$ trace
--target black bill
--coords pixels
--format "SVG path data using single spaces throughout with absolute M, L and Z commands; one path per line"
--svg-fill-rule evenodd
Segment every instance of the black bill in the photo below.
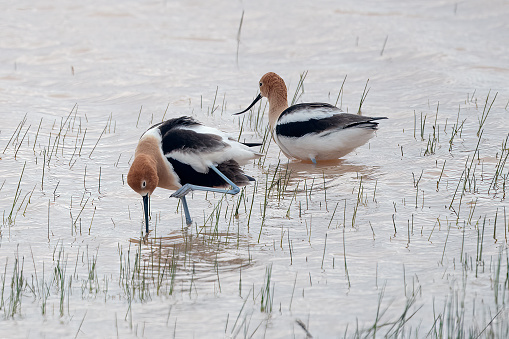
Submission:
M 258 95 L 250 105 L 244 110 L 240 112 L 232 114 L 235 115 L 239 115 L 244 113 L 251 109 L 262 97 L 261 93 L 260 95 L 259 93 Z
M 142 197 L 143 201 L 143 202 L 145 217 L 146 232 L 148 235 L 149 231 L 149 196 L 148 194 Z

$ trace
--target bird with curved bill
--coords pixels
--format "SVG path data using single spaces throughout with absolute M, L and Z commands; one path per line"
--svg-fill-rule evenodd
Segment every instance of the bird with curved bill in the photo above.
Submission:
M 303 161 L 310 161 L 315 164 L 319 161 L 324 161 L 338 159 L 349 153 L 358 147 L 364 145 L 374 134 L 378 127 L 378 121 L 387 117 L 366 117 L 361 115 L 345 113 L 335 106 L 325 103 L 301 103 L 288 107 L 287 89 L 283 79 L 275 73 L 269 72 L 262 77 L 259 82 L 260 93 L 249 106 L 248 108 L 234 115 L 242 114 L 246 112 L 264 97 L 268 98 L 269 104 L 269 123 L 273 139 L 287 157 L 299 159 Z
M 190 117 L 183 116 L 165 121 L 150 127 L 141 137 L 136 148 L 135 157 L 128 173 L 127 180 L 129 186 L 143 197 L 146 231 L 149 232 L 149 200 L 156 187 L 177 191 L 170 196 L 181 199 L 187 225 L 192 223 L 185 195 L 192 191 L 207 191 L 234 195 L 241 191 L 239 187 L 247 184 L 255 179 L 243 173 L 241 166 L 253 159 L 263 156 L 250 147 L 261 145 L 256 143 L 244 144 L 231 139 L 223 132 L 215 128 L 205 126 Z

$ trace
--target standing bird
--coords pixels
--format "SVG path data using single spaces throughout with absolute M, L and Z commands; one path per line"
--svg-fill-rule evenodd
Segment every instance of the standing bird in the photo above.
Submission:
M 145 216 L 146 230 L 148 234 L 149 204 L 149 199 L 156 187 L 177 191 L 170 196 L 181 199 L 185 214 L 187 225 L 192 223 L 185 196 L 189 192 L 195 190 L 207 191 L 231 194 L 237 194 L 240 190 L 238 186 L 242 186 L 255 179 L 244 174 L 240 166 L 245 164 L 250 160 L 263 156 L 248 147 L 259 144 L 243 144 L 230 139 L 223 132 L 211 127 L 204 126 L 192 118 L 186 116 L 165 121 L 150 127 L 141 137 L 135 152 L 135 157 L 128 173 L 127 180 L 129 186 L 143 197 Z M 226 189 L 229 184 L 232 189 Z
M 259 82 L 260 93 L 254 100 L 247 109 L 234 115 L 245 113 L 257 102 L 263 97 L 269 98 L 269 122 L 273 139 L 287 157 L 313 162 L 337 159 L 347 154 L 356 148 L 366 143 L 373 135 L 379 124 L 374 120 L 387 119 L 386 117 L 365 117 L 360 115 L 345 113 L 336 107 L 326 103 L 302 103 L 288 107 L 287 94 L 287 89 L 283 79 L 275 73 L 269 72 L 262 77 Z

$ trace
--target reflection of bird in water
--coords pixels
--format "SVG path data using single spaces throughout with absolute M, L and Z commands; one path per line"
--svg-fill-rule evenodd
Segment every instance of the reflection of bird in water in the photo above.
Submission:
M 285 165 L 294 175 L 311 176 L 318 174 L 322 176 L 325 175 L 326 178 L 333 178 L 344 174 L 351 173 L 359 173 L 363 175 L 368 175 L 374 170 L 368 166 L 362 165 L 358 165 L 352 164 L 347 161 L 343 159 L 333 159 L 335 160 L 324 161 L 320 162 L 315 166 L 310 167 L 309 164 L 297 161 L 289 162 Z
M 225 272 L 234 271 L 255 264 L 249 253 L 250 242 L 248 237 L 237 233 L 215 232 L 212 228 L 202 227 L 199 234 L 192 234 L 192 228 L 173 231 L 165 236 L 151 238 L 145 237 L 136 239 L 132 238 L 130 242 L 139 245 L 141 241 L 141 265 L 146 267 L 146 274 L 152 272 L 159 280 L 169 280 L 173 274 L 179 275 L 184 274 L 186 280 L 190 278 L 187 273 L 192 272 L 195 276 L 191 279 L 217 278 L 217 270 Z M 166 279 L 159 276 L 166 275 Z
M 274 140 L 287 157 L 313 162 L 336 159 L 342 157 L 365 143 L 373 136 L 378 124 L 375 120 L 386 119 L 386 117 L 365 117 L 360 115 L 345 113 L 336 107 L 326 103 L 308 103 L 298 104 L 288 107 L 287 90 L 284 80 L 275 73 L 269 72 L 262 77 L 259 82 L 260 93 L 246 110 L 235 114 L 241 114 L 246 112 L 258 101 L 263 97 L 267 97 L 269 102 L 269 122 Z
M 352 164 L 343 159 L 336 159 L 317 163 L 314 167 L 302 162 L 294 161 L 284 165 L 280 165 L 280 171 L 284 173 L 289 171 L 289 184 L 297 183 L 303 181 L 315 180 L 316 183 L 326 181 L 327 185 L 348 174 L 356 176 L 362 176 L 363 178 L 370 179 L 370 176 L 376 172 L 377 167 Z M 317 189 L 321 189 L 319 184 Z M 334 183 L 332 186 L 336 186 Z
M 127 180 L 129 186 L 143 197 L 145 216 L 146 230 L 148 234 L 149 197 L 157 187 L 173 190 L 178 190 L 170 196 L 181 199 L 185 214 L 187 223 L 192 224 L 185 196 L 189 192 L 196 190 L 235 194 L 239 192 L 239 186 L 243 186 L 254 179 L 244 174 L 240 166 L 245 164 L 250 160 L 262 156 L 248 147 L 258 144 L 243 144 L 230 139 L 222 132 L 214 128 L 204 126 L 190 117 L 180 117 L 157 124 L 148 129 L 142 136 L 136 149 L 135 158 L 128 173 Z M 226 189 L 229 184 L 232 188 Z

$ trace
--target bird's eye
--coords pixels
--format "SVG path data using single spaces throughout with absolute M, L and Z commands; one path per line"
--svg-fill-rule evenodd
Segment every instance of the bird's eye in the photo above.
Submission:
M 146 181 L 143 181 L 141 185 L 143 189 L 144 188 L 146 187 Z
M 259 84 L 260 87 L 263 85 L 261 81 Z

